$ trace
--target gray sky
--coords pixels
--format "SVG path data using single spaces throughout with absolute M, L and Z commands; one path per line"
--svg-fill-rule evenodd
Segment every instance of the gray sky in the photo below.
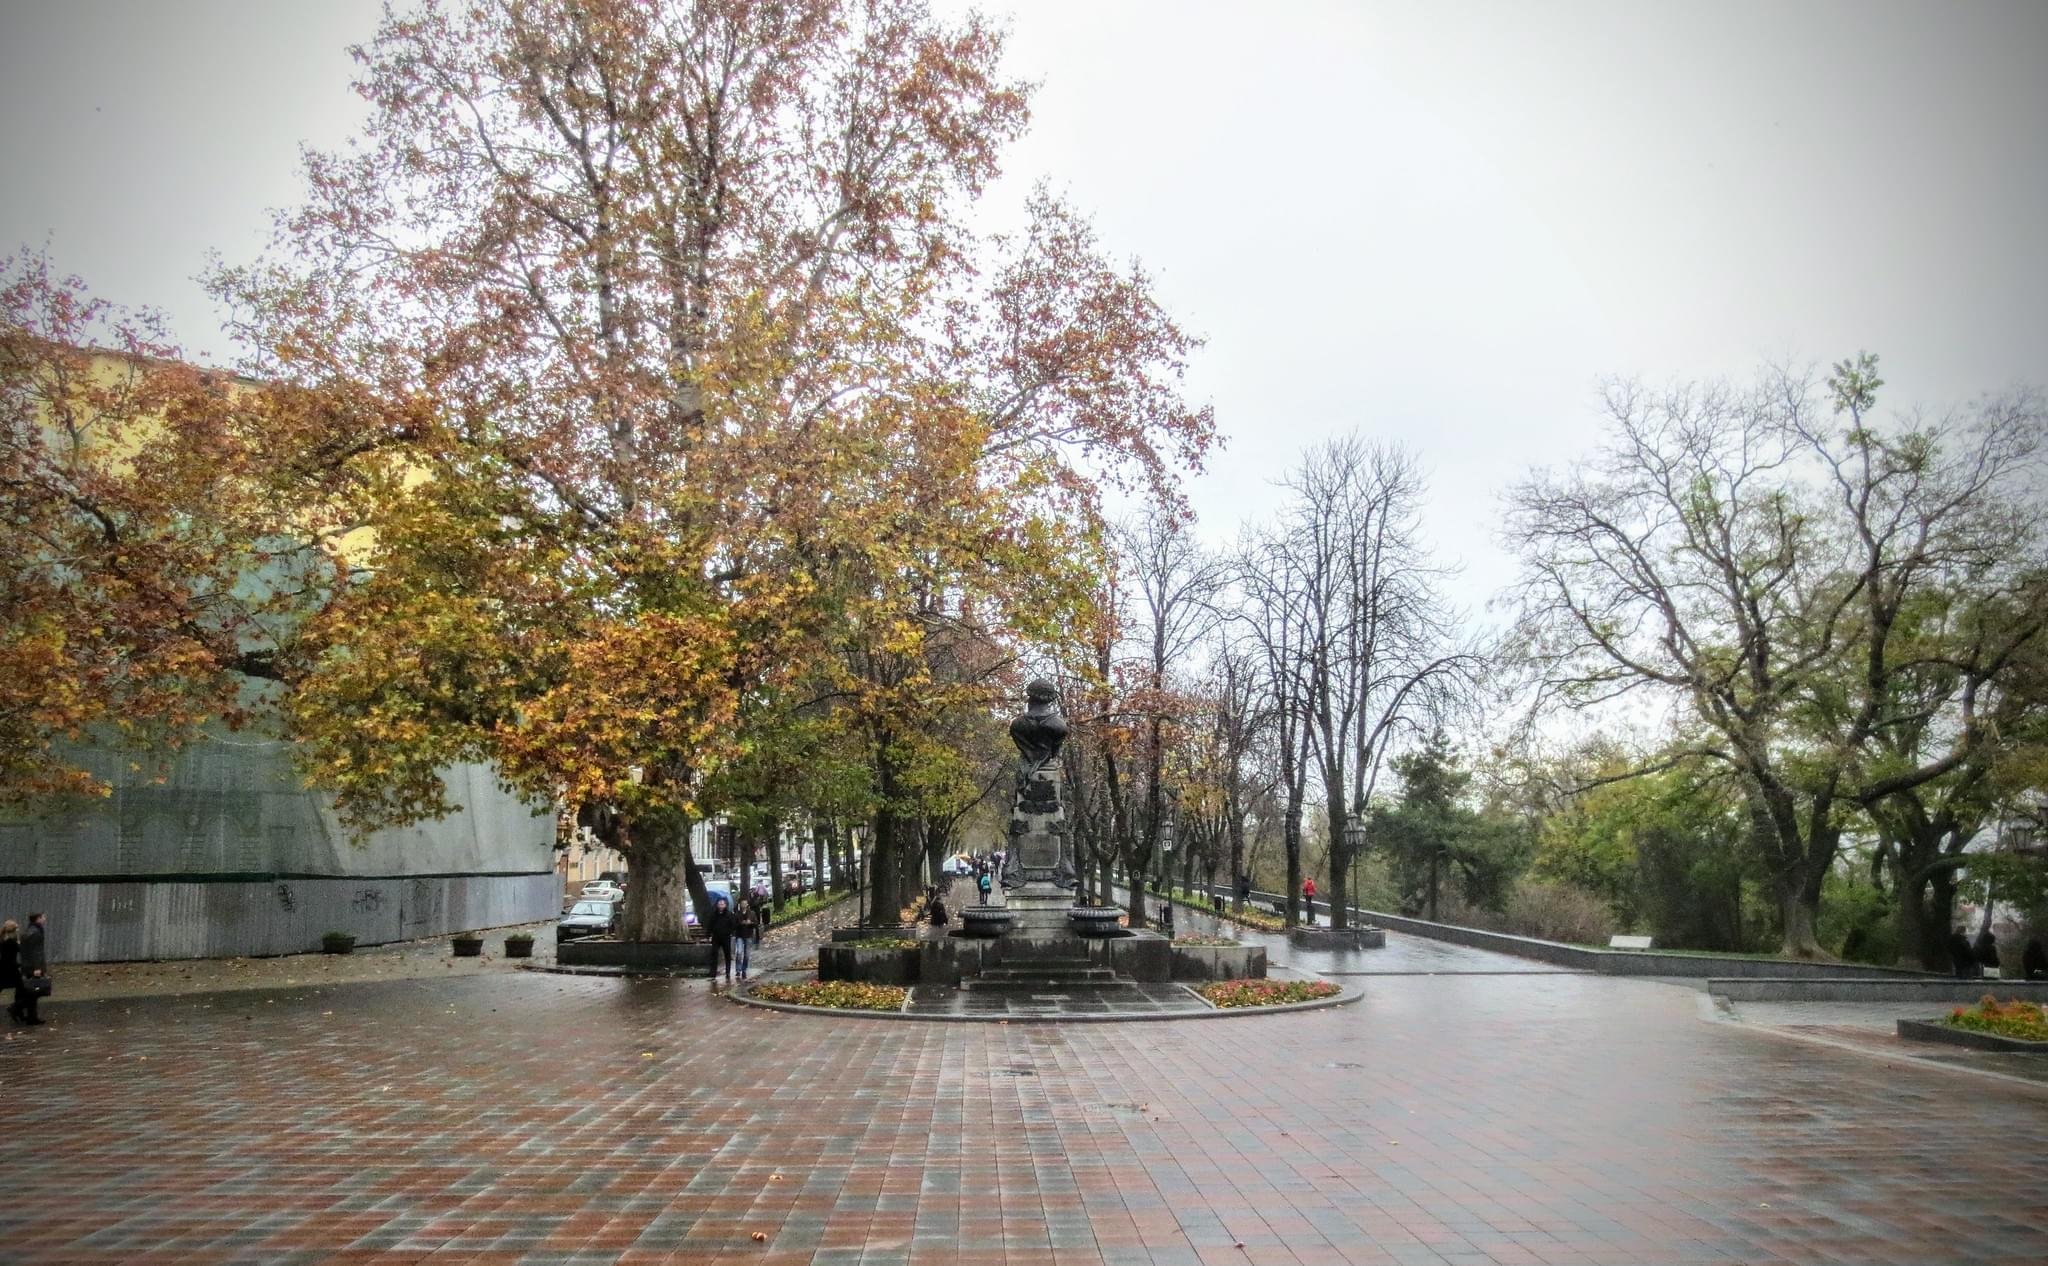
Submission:
M 1013 11 L 1012 67 L 1041 83 L 1033 126 L 990 205 L 993 224 L 1043 175 L 1092 212 L 1112 249 L 1145 260 L 1171 310 L 1210 340 L 1194 374 L 1229 443 L 1192 491 L 1207 536 L 1222 541 L 1277 501 L 1270 485 L 1309 443 L 1352 429 L 1410 444 L 1434 473 L 1428 524 L 1446 558 L 1467 566 L 1455 594 L 1472 609 L 1510 575 L 1492 535 L 1498 490 L 1532 463 L 1570 461 L 1594 441 L 1593 391 L 1602 375 L 1743 375 L 1764 360 L 1829 361 L 1867 347 L 1883 356 L 1889 403 L 1940 406 L 2048 375 L 2048 3 L 1247 4 L 1028 0 Z M 48 240 L 57 262 L 118 302 L 161 306 L 190 352 L 226 356 L 214 313 L 192 278 L 209 248 L 245 260 L 264 244 L 268 209 L 297 200 L 297 146 L 337 146 L 360 118 L 344 46 L 374 29 L 374 4 L 0 0 L 0 250 Z

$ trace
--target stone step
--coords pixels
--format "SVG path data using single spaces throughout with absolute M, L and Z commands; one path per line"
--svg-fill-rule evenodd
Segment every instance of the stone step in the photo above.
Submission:
M 1089 980 L 1113 980 L 1117 974 L 1113 969 L 1093 964 L 1086 960 L 1067 961 L 1041 961 L 1024 964 L 1008 964 L 984 969 L 979 975 L 989 979 L 1050 978 Z
M 1133 983 L 1106 968 L 1081 968 L 1073 971 L 1052 973 L 1027 969 L 995 969 L 964 978 L 959 987 L 963 990 L 996 990 L 1042 992 L 1115 989 L 1127 986 Z

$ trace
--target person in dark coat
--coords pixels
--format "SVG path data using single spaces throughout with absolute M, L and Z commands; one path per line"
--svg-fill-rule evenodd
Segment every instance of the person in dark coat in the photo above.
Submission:
M 1972 946 L 1973 954 L 1980 968 L 1979 974 L 1994 977 L 1999 973 L 2001 964 L 1995 935 L 1988 926 L 1980 931 Z
M 743 979 L 747 977 L 753 944 L 758 940 L 762 928 L 758 911 L 760 903 L 758 897 L 750 895 L 741 900 L 734 919 L 733 953 L 737 977 Z
M 2043 944 L 2040 938 L 2036 937 L 2030 939 L 2023 953 L 2022 962 L 2024 978 L 2031 981 L 2048 981 L 2048 950 L 2044 950 Z
M 37 1014 L 40 996 L 47 991 L 48 966 L 45 945 L 45 916 L 39 912 L 30 914 L 28 929 L 21 935 L 14 1003 L 9 1012 L 23 1023 L 38 1025 L 47 1022 Z M 45 982 L 40 990 L 34 985 L 39 978 Z
M 1981 972 L 1968 938 L 1959 928 L 1951 932 L 1947 942 L 1953 965 L 1954 972 L 1957 978 L 1968 979 L 1979 977 Z
M 18 988 L 20 984 L 20 946 L 19 927 L 15 920 L 10 919 L 0 923 L 0 990 Z M 9 1016 L 19 1020 L 19 1001 L 9 1001 Z
M 714 946 L 714 960 L 712 974 L 714 981 L 720 974 L 721 963 L 726 980 L 731 981 L 734 961 L 733 940 L 737 925 L 736 918 L 725 897 L 721 896 L 715 899 L 714 907 L 705 920 L 705 928 Z

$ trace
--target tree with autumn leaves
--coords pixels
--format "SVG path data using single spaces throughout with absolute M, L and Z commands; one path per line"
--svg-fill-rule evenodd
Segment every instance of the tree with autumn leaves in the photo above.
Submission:
M 152 314 L 126 311 L 90 294 L 81 279 L 58 275 L 41 253 L 23 253 L 0 261 L 0 633 L 0 804 L 19 808 L 71 796 L 106 796 L 112 787 L 86 767 L 85 749 L 113 743 L 138 763 L 196 740 L 210 724 L 247 725 L 263 718 L 260 703 L 304 665 L 301 618 L 337 592 L 356 522 L 345 512 L 356 479 L 348 467 L 355 448 L 373 434 L 356 395 L 259 385 L 185 363 Z M 402 402 L 377 409 L 377 420 L 402 429 L 410 422 Z
M 438 771 L 457 760 L 489 760 L 527 796 L 572 803 L 630 858 L 629 936 L 679 937 L 689 826 L 712 779 L 749 753 L 749 718 L 780 715 L 854 644 L 915 660 L 937 627 L 927 612 L 972 609 L 999 639 L 1027 636 L 1077 610 L 1102 477 L 1167 496 L 1175 467 L 1197 462 L 1213 429 L 1176 386 L 1190 341 L 1153 302 L 1144 275 L 1107 264 L 1083 221 L 1042 193 L 1014 239 L 976 241 L 963 217 L 1025 121 L 1026 91 L 1000 74 L 1001 37 L 977 17 L 942 23 L 916 3 L 554 3 L 536 1 L 391 17 L 359 56 L 372 117 L 358 149 L 309 158 L 309 201 L 281 220 L 278 261 L 220 275 L 259 376 L 306 390 L 372 392 L 406 420 L 359 458 L 349 507 L 376 528 L 362 564 L 303 628 L 306 662 L 285 703 L 312 776 L 363 826 L 446 812 Z M 840 674 L 885 753 L 905 750 L 923 701 L 860 696 Z M 878 822 L 898 810 L 883 787 Z

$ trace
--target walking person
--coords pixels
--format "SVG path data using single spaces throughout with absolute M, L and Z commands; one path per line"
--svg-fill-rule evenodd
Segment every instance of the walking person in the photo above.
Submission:
M 1303 886 L 1303 893 L 1306 900 L 1306 906 L 1305 915 L 1308 925 L 1313 926 L 1317 923 L 1314 908 L 1316 892 L 1315 879 L 1311 876 L 1305 879 Z
M 51 986 L 45 944 L 45 916 L 40 912 L 30 914 L 28 929 L 20 935 L 14 1001 L 9 1013 L 24 1024 L 39 1025 L 47 1022 L 37 1014 L 39 999 L 50 994 Z
M 736 926 L 736 920 L 727 898 L 721 895 L 716 898 L 712 910 L 705 920 L 705 927 L 714 947 L 713 980 L 718 980 L 722 963 L 725 980 L 731 982 L 734 958 L 733 938 Z
M 750 896 L 742 899 L 735 917 L 733 945 L 733 958 L 739 979 L 747 978 L 752 946 L 759 938 L 761 927 L 758 896 Z
M 989 904 L 992 893 L 992 878 L 985 869 L 976 880 L 981 903 L 984 907 Z
M 0 923 L 0 990 L 13 989 L 18 990 L 21 983 L 19 926 L 15 920 L 9 919 Z M 9 1005 L 9 1016 L 19 1020 L 19 1000 L 12 1000 Z

